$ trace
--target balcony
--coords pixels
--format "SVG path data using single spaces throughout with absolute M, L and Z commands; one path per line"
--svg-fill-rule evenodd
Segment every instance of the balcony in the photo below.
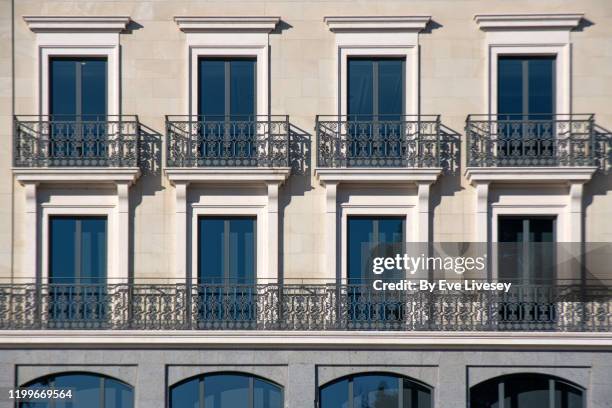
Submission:
M 165 330 L 346 331 L 447 331 L 528 332 L 532 331 L 567 332 L 609 332 L 612 328 L 612 290 L 608 285 L 565 281 L 552 284 L 513 285 L 509 293 L 450 291 L 430 293 L 426 291 L 375 291 L 371 285 L 299 283 L 293 284 L 265 283 L 249 285 L 230 284 L 220 285 L 158 284 L 44 284 L 0 284 L 0 330 Z
M 76 120 L 74 115 L 19 115 L 14 118 L 14 167 L 19 168 L 122 168 L 137 167 L 140 137 L 138 117 L 131 115 L 107 115 L 101 116 L 93 115 Z
M 178 168 L 245 167 L 263 168 L 289 167 L 289 118 L 285 115 L 275 115 L 271 116 L 166 116 L 167 146 L 167 167 Z
M 557 114 L 554 115 L 468 115 L 466 129 L 467 135 L 468 167 L 592 167 L 597 165 L 597 159 L 602 156 L 602 149 L 607 149 L 607 145 L 599 140 L 595 131 L 594 114 Z
M 317 146 L 317 167 L 327 168 L 437 168 L 441 166 L 442 139 L 440 128 L 440 117 L 436 115 L 401 116 L 397 115 L 387 116 L 382 115 L 377 117 L 356 115 L 346 116 L 330 116 L 318 115 L 316 122 Z

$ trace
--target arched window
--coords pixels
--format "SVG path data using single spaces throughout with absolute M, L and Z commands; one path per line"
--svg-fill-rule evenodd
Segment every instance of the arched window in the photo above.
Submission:
M 273 383 L 252 375 L 235 373 L 220 373 L 214 374 L 202 375 L 185 380 L 171 387 L 170 394 L 170 408 L 176 408 L 283 408 L 283 395 L 281 387 Z
M 18 408 L 130 408 L 134 407 L 133 394 L 133 388 L 127 384 L 106 376 L 89 373 L 63 373 L 47 376 L 33 381 L 25 385 L 21 389 L 71 391 L 71 398 L 36 400 L 32 399 L 18 404 Z
M 319 396 L 321 408 L 431 408 L 431 389 L 428 387 L 402 376 L 383 373 L 373 373 L 347 376 L 321 387 Z
M 565 381 L 551 376 L 539 374 L 512 374 L 491 379 L 476 385 L 470 389 L 470 408 L 496 408 L 502 406 L 508 408 L 554 407 L 559 408 L 583 408 L 584 391 L 580 388 Z

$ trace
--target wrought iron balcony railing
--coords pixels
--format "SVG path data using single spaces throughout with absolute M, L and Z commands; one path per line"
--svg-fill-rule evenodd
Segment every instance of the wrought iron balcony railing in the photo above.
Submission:
M 138 117 L 133 115 L 20 115 L 14 117 L 14 167 L 137 167 L 140 136 Z
M 612 330 L 612 288 L 603 285 L 565 284 L 514 285 L 508 293 L 490 292 L 447 291 L 430 293 L 425 291 L 375 291 L 371 285 L 333 284 L 287 284 L 268 283 L 249 285 L 127 284 L 84 285 L 52 284 L 0 284 L 0 330 L 46 329 L 139 330 L 266 330 L 359 331 L 548 331 L 591 332 Z
M 167 167 L 289 167 L 289 119 L 287 115 L 251 116 L 166 116 L 167 146 Z
M 599 143 L 594 130 L 594 116 L 590 114 L 569 114 L 517 115 L 469 115 L 466 123 L 468 159 L 468 166 L 483 167 L 554 166 L 560 167 L 573 166 L 596 166 L 596 157 L 601 156 L 601 149 L 608 149 L 608 143 Z
M 317 145 L 318 152 L 317 161 L 318 167 L 333 167 L 337 168 L 350 167 L 415 167 L 419 168 L 440 167 L 441 145 L 440 119 L 438 115 L 388 115 L 368 116 L 364 115 L 332 116 L 317 115 L 316 123 Z

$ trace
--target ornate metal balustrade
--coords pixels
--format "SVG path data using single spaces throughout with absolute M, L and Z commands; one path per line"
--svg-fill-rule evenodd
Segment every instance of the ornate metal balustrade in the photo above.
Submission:
M 0 330 L 35 329 L 182 330 L 277 330 L 350 331 L 369 330 L 392 331 L 556 331 L 590 332 L 612 330 L 612 288 L 601 285 L 564 284 L 560 285 L 514 285 L 509 293 L 452 291 L 430 293 L 425 291 L 376 291 L 369 285 L 325 284 L 283 284 L 270 283 L 251 285 L 124 284 L 90 285 L 47 285 L 25 284 L 0 285 Z
M 318 115 L 316 123 L 317 143 L 318 154 L 317 161 L 319 167 L 439 167 L 443 141 L 441 137 L 439 115 L 415 115 L 411 116 L 395 115 L 380 115 L 376 117 L 356 115 L 344 116 L 330 116 Z
M 137 167 L 140 136 L 138 117 L 133 115 L 84 115 L 80 117 L 65 115 L 22 115 L 14 117 L 14 166 L 19 167 Z
M 258 116 L 166 116 L 167 146 L 167 167 L 289 167 L 289 118 L 285 115 Z
M 608 143 L 601 143 L 594 130 L 594 116 L 590 114 L 556 114 L 554 115 L 469 115 L 466 124 L 468 159 L 468 166 L 481 167 L 546 166 L 594 166 L 598 164 L 598 158 L 605 158 L 609 152 Z

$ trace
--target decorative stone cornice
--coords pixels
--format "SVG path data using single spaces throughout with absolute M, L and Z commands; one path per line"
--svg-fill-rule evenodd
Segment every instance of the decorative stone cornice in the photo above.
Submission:
M 173 19 L 178 25 L 180 30 L 184 32 L 215 32 L 219 31 L 226 32 L 261 32 L 268 33 L 275 29 L 276 25 L 280 22 L 280 17 L 260 16 L 256 16 L 252 17 L 248 16 L 231 17 L 219 16 L 214 17 L 208 16 L 199 17 L 183 16 L 177 16 Z
M 290 168 L 286 167 L 273 167 L 269 168 L 265 167 L 200 167 L 198 168 L 166 168 L 165 173 L 172 184 L 181 183 L 242 183 L 246 184 L 251 183 L 278 183 L 282 184 L 289 176 L 290 172 Z
M 442 172 L 442 168 L 315 168 L 315 175 L 323 185 L 330 183 L 373 183 L 377 184 L 384 183 L 413 183 L 417 184 L 424 183 L 434 183 Z
M 379 32 L 383 31 L 414 32 L 420 32 L 425 28 L 431 19 L 431 16 L 383 16 L 379 17 L 371 16 L 363 16 L 359 17 L 353 16 L 328 16 L 323 19 L 331 31 L 336 32 L 352 32 L 375 31 Z
M 126 29 L 131 19 L 127 16 L 29 16 L 22 17 L 32 32 L 40 32 L 120 32 Z
M 596 167 L 488 167 L 467 167 L 465 171 L 465 175 L 467 179 L 472 185 L 484 183 L 531 183 L 548 184 L 571 183 L 586 183 L 591 179 L 596 170 Z
M 107 183 L 128 183 L 128 185 L 134 183 L 141 175 L 140 169 L 136 167 L 113 168 L 109 167 L 92 168 L 63 168 L 55 167 L 53 168 L 13 168 L 13 174 L 18 182 L 22 184 L 35 183 L 79 183 L 84 184 Z
M 503 30 L 526 29 L 546 29 L 571 30 L 577 27 L 585 14 L 577 13 L 556 13 L 554 14 L 479 14 L 474 16 L 475 21 L 481 30 Z

